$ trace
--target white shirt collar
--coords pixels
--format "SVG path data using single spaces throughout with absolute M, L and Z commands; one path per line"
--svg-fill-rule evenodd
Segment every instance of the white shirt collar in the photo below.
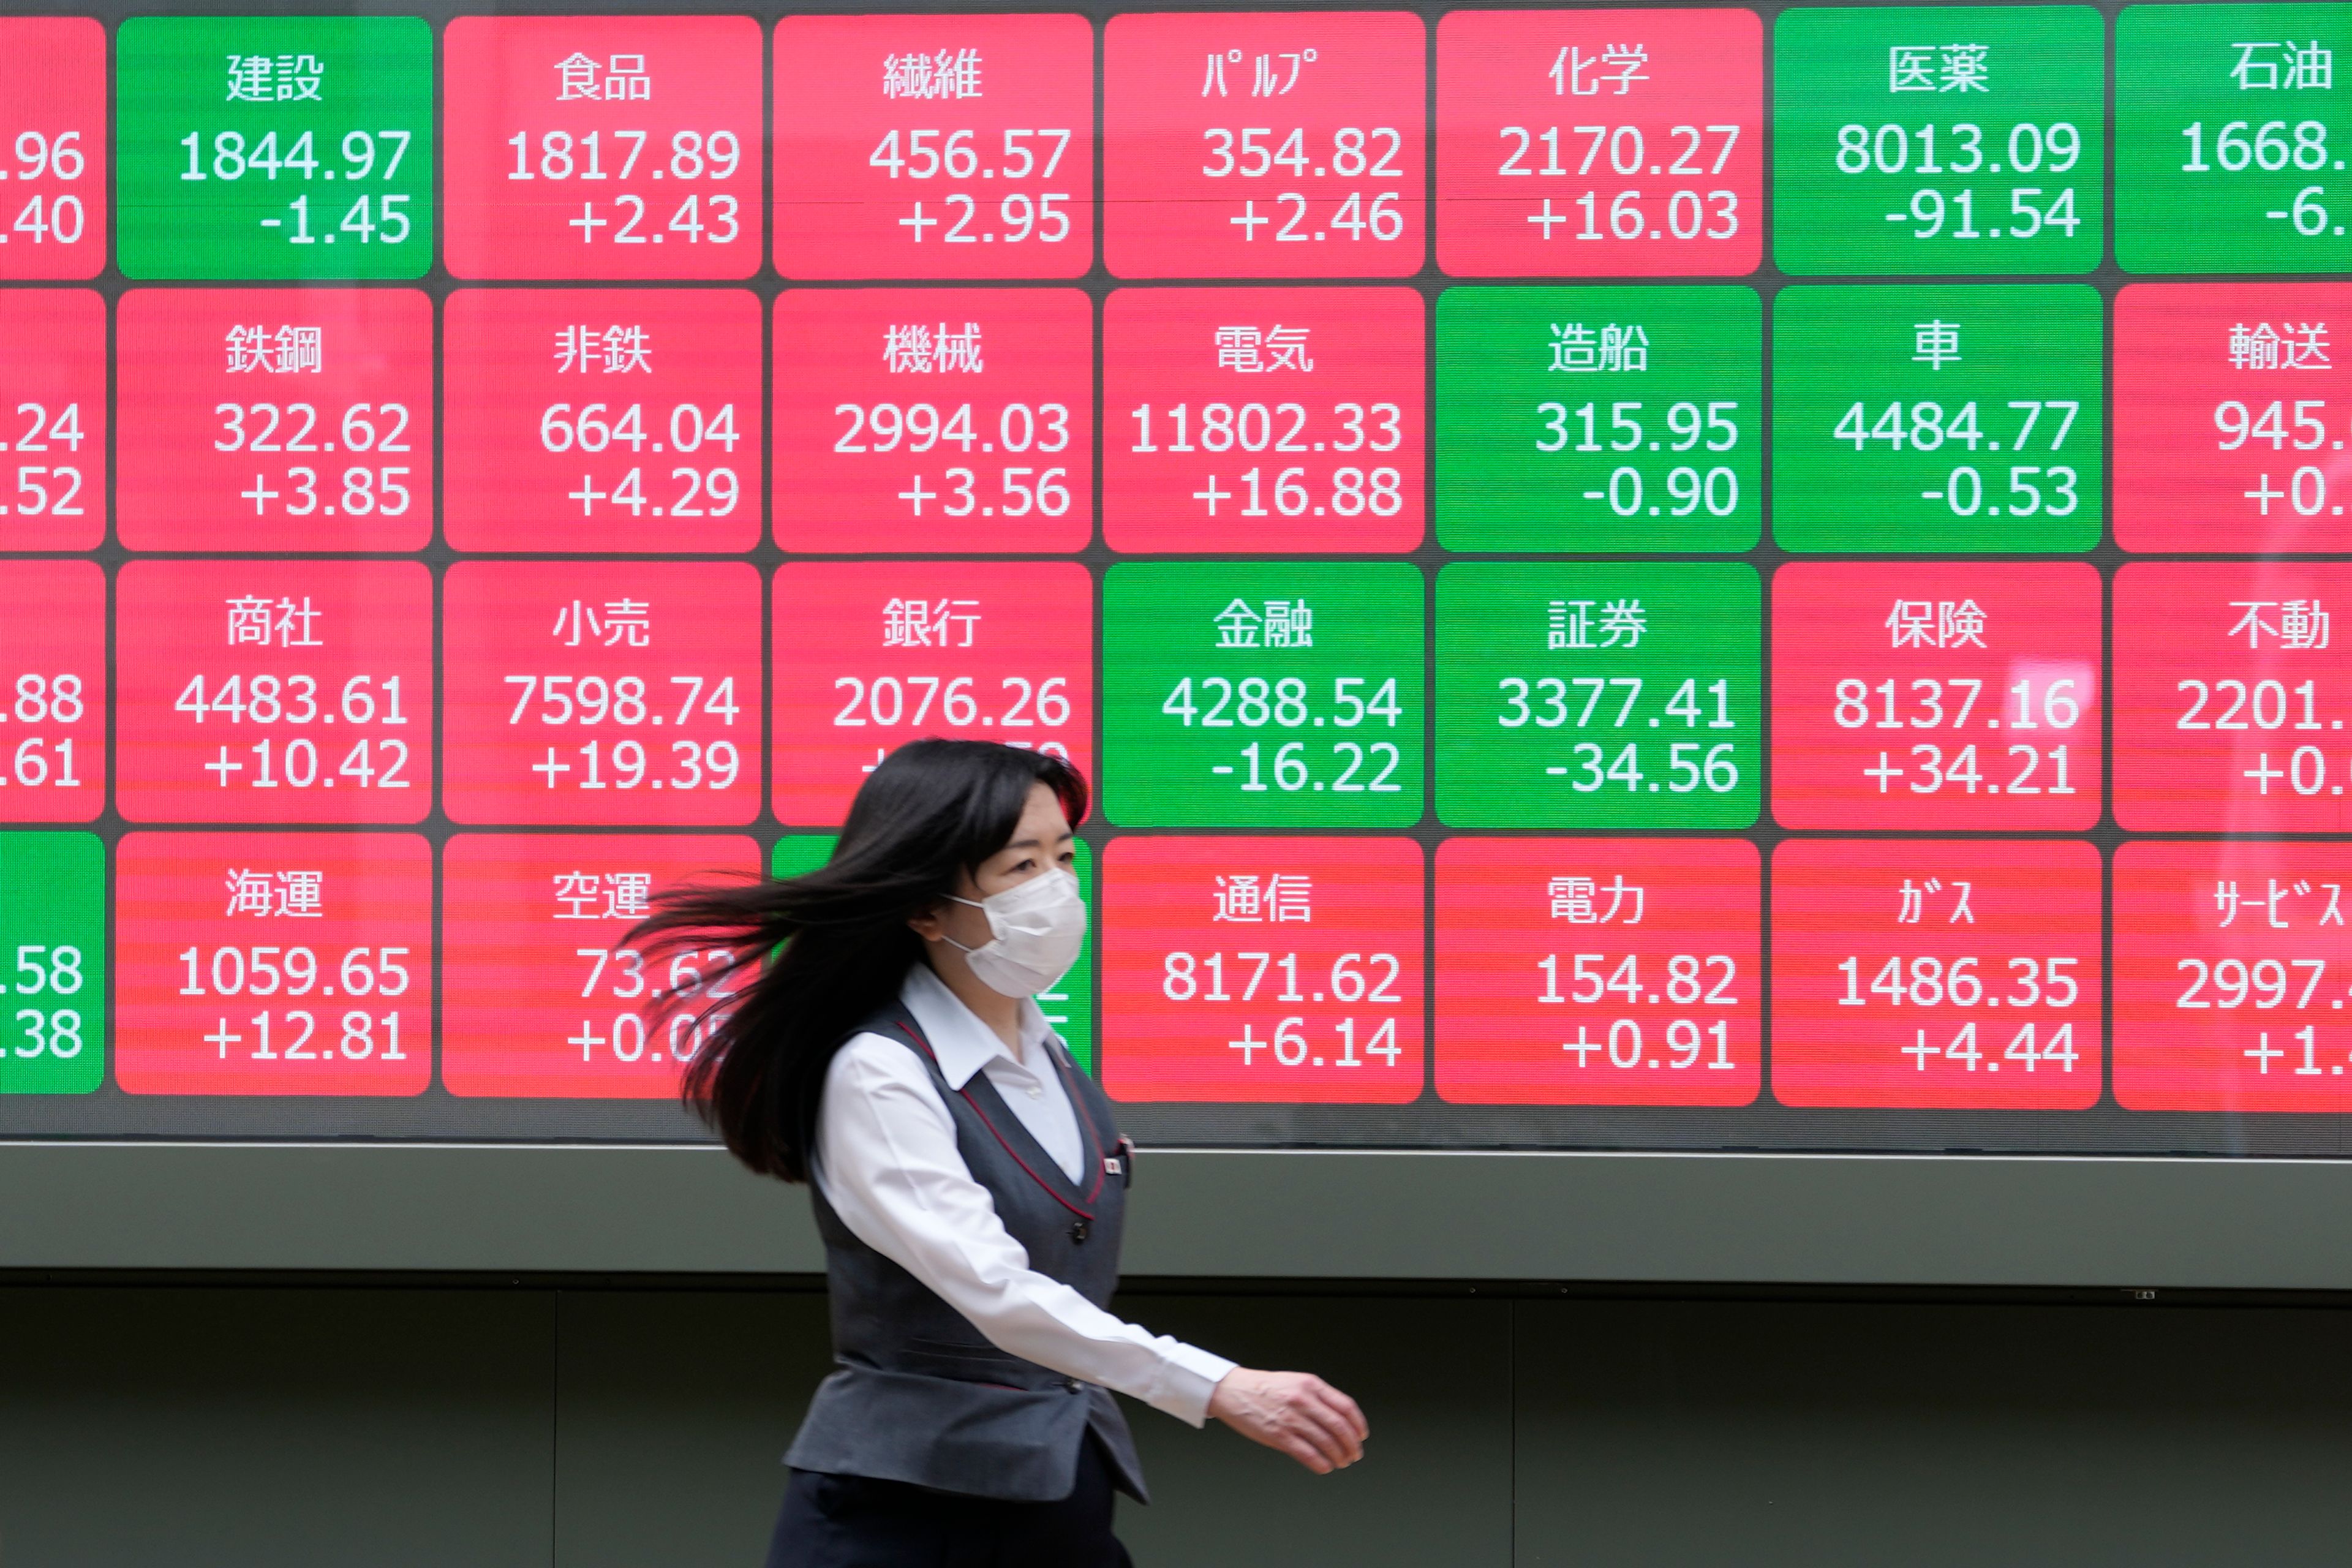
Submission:
M 929 1044 L 950 1089 L 960 1090 L 992 1059 L 1000 1058 L 1022 1069 L 1043 1072 L 1045 1042 L 1059 1043 L 1033 998 L 1020 1002 L 1020 1029 L 1024 1062 L 943 983 L 926 962 L 912 964 L 902 985 L 900 998 Z

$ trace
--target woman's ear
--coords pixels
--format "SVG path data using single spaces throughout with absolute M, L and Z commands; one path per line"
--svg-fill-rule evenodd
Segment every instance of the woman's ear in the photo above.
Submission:
M 935 942 L 943 939 L 943 907 L 935 905 L 923 912 L 910 917 L 906 923 L 925 942 Z

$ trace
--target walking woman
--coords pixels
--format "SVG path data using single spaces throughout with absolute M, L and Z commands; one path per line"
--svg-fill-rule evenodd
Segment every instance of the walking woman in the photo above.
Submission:
M 900 748 L 868 776 L 827 865 L 792 880 L 672 895 L 632 942 L 729 947 L 741 970 L 732 1007 L 687 1071 L 686 1095 L 753 1171 L 808 1184 L 826 1252 L 836 1369 L 820 1386 L 787 1460 L 792 1471 L 769 1568 L 1118 1568 L 1130 1561 L 1111 1532 L 1114 1489 L 1145 1501 L 1142 1476 L 1114 1388 L 1198 1426 L 1211 1416 L 1324 1474 L 1356 1461 L 1369 1430 L 1355 1403 L 1312 1374 L 1250 1370 L 1110 1314 L 1132 1152 L 1102 1091 L 1074 1065 L 1032 999 L 1067 972 L 1087 930 L 1071 827 L 1086 815 L 1085 781 L 1061 758 L 988 742 L 927 739 Z

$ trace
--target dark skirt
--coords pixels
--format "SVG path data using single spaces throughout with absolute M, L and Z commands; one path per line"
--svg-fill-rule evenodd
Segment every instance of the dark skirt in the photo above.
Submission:
M 1076 1484 L 1069 1497 L 1052 1502 L 1007 1501 L 935 1490 L 901 1482 L 793 1469 L 767 1560 L 767 1568 L 1132 1568 L 1129 1556 L 1112 1533 L 1114 1498 L 1111 1470 L 1091 1437 L 1082 1447 Z

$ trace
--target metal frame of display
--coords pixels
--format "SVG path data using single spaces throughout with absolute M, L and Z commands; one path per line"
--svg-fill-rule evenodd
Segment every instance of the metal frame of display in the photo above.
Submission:
M 1139 1163 L 1127 1273 L 1170 1278 L 1948 1287 L 2352 1290 L 2352 1169 L 2326 1161 L 2074 1157 L 1147 1150 Z M 21 1199 L 0 1206 L 0 1268 L 15 1270 L 354 1271 L 779 1276 L 819 1273 L 824 1260 L 803 1194 L 751 1176 L 712 1146 L 229 1144 L 86 1142 L 0 1145 L 0 1186 Z

